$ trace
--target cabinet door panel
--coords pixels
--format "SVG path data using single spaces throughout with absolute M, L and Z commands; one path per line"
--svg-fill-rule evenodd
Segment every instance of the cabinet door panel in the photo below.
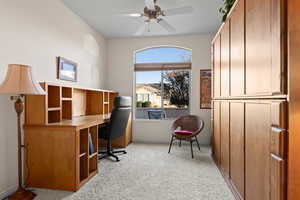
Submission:
M 244 144 L 245 146 L 244 139 L 244 103 L 240 102 L 232 103 L 234 102 L 230 103 L 230 156 L 230 171 L 231 181 L 239 194 L 242 198 L 243 200 L 244 196 L 244 171 L 245 173 L 244 161 L 245 157 L 244 156 Z
M 286 167 L 285 162 L 282 158 L 278 157 L 275 155 L 271 154 L 271 191 L 270 196 L 271 194 L 271 200 L 285 200 L 286 198 Z
M 246 69 L 246 91 L 247 95 L 255 96 L 260 95 L 268 95 L 272 94 L 271 87 L 272 62 L 271 51 L 272 46 L 271 31 L 271 0 L 247 0 L 246 3 Z
M 221 145 L 221 168 L 223 172 L 223 173 L 228 179 L 230 176 L 230 142 L 229 123 L 229 110 L 230 104 L 227 102 L 221 102 Z
M 214 157 L 216 164 L 219 165 L 220 163 L 220 152 L 221 145 L 220 140 L 221 142 L 220 133 L 220 102 L 214 102 L 214 112 L 213 117 L 214 115 L 214 121 L 213 119 L 214 126 L 213 131 L 214 129 L 213 139 Z
M 245 93 L 245 83 L 244 85 L 245 77 L 245 71 L 244 66 L 245 68 L 244 60 L 245 62 L 244 55 L 245 51 L 244 46 L 245 46 L 244 33 L 245 28 L 244 27 L 244 8 L 245 8 L 244 4 L 244 0 L 239 0 L 239 1 L 236 7 L 231 16 L 231 24 L 230 39 L 231 43 L 230 48 L 231 53 L 230 58 L 231 59 L 230 70 L 231 75 L 230 76 L 230 90 L 231 96 L 243 96 Z
M 275 101 L 275 99 L 272 103 L 272 109 L 271 107 L 272 117 L 272 125 L 276 127 L 281 127 L 279 128 L 286 129 L 287 127 L 287 121 L 286 117 L 287 111 L 287 102 L 285 101 Z
M 271 0 L 271 24 L 272 46 L 272 76 L 272 94 L 282 94 L 286 93 L 286 56 L 287 48 L 286 50 L 287 35 L 286 31 L 287 27 L 286 22 L 286 2 L 288 1 L 282 0 Z
M 287 121 L 286 117 L 287 111 L 287 102 L 278 100 L 280 101 L 273 100 L 271 106 L 271 119 L 272 127 L 270 137 L 271 137 L 270 144 L 270 152 L 284 159 L 287 157 L 287 144 L 288 132 L 286 131 L 287 125 Z
M 216 98 L 215 97 L 214 88 L 214 73 L 215 59 L 214 50 L 215 52 L 214 48 L 214 44 L 212 44 L 211 47 L 211 67 L 212 71 L 211 84 L 212 88 L 211 86 L 211 91 L 212 99 Z
M 252 200 L 253 199 L 270 200 L 270 144 L 271 114 L 271 107 L 269 103 L 263 103 L 247 102 L 245 110 L 245 162 L 246 164 L 245 169 L 246 173 L 245 176 L 246 184 L 245 199 Z
M 221 96 L 224 97 L 229 97 L 230 93 L 230 84 L 229 86 L 230 80 L 230 19 L 224 26 L 221 32 Z
M 213 85 L 214 89 L 214 97 L 216 98 L 220 97 L 220 93 L 221 79 L 221 73 L 220 69 L 221 65 L 221 54 L 220 56 L 221 50 L 221 36 L 219 35 L 215 41 L 214 46 L 214 70 L 213 68 L 214 74 L 214 79 L 213 77 L 214 83 Z

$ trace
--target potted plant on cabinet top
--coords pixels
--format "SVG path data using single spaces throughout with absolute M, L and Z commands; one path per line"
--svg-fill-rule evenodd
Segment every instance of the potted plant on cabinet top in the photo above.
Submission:
M 230 10 L 234 4 L 236 0 L 223 0 L 224 2 L 224 6 L 219 9 L 219 11 L 222 15 L 223 13 L 222 22 L 225 22 L 227 18 L 227 16 L 230 11 Z

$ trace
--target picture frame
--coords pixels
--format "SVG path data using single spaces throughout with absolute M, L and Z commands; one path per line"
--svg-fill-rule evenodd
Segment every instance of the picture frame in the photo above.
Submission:
M 72 61 L 62 57 L 57 57 L 57 79 L 66 81 L 77 82 L 77 72 L 78 64 Z
M 210 109 L 212 108 L 211 104 L 212 92 L 212 82 L 211 84 L 212 76 L 212 72 L 210 69 L 206 69 L 204 70 L 200 70 L 200 109 Z

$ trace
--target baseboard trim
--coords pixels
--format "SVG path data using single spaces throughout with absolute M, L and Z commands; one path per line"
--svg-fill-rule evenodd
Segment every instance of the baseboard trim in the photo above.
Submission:
M 7 197 L 13 193 L 17 190 L 18 186 L 17 185 L 12 187 L 11 187 L 6 190 L 7 191 L 0 192 L 0 199 L 3 200 Z
M 223 172 L 222 170 L 217 163 L 214 157 L 215 156 L 211 156 L 213 157 L 213 160 L 218 170 L 219 171 L 223 178 L 230 190 L 236 200 L 243 200 L 243 198 L 237 191 L 235 186 L 234 185 Z
M 159 145 L 169 145 L 170 143 L 170 141 L 166 142 L 150 141 L 138 140 L 136 140 L 134 141 L 128 145 L 133 144 L 152 144 L 156 145 L 154 144 Z M 202 143 L 199 141 L 200 146 L 207 147 L 211 147 L 211 145 L 206 143 Z M 198 145 L 194 143 L 193 145 L 197 146 Z M 183 144 L 185 144 L 184 142 Z M 188 145 L 190 145 L 189 143 Z

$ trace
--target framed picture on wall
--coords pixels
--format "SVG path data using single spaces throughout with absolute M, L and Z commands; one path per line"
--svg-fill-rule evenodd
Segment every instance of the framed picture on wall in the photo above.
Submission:
M 209 69 L 205 70 L 200 70 L 200 109 L 211 109 L 211 92 L 212 88 L 211 85 L 212 85 L 211 81 L 212 71 Z
M 58 57 L 57 60 L 57 79 L 62 80 L 76 82 L 77 80 L 77 63 L 74 62 L 69 60 L 62 57 Z

